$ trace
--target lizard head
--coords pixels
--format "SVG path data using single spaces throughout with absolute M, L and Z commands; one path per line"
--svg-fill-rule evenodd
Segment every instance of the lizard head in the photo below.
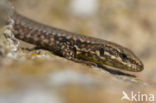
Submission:
M 133 72 L 139 72 L 143 70 L 144 68 L 143 64 L 142 63 L 134 53 L 128 49 L 116 44 L 109 42 L 108 41 L 107 46 L 105 42 L 105 45 L 98 44 L 94 45 L 90 45 L 87 50 L 87 46 L 84 51 L 82 48 L 77 54 L 77 58 L 83 60 L 91 62 L 97 64 L 109 66 L 124 70 L 130 71 Z M 92 49 L 89 49 L 90 48 Z
M 110 66 L 121 69 L 134 72 L 139 72 L 143 70 L 144 68 L 143 64 L 142 63 L 138 57 L 130 50 L 121 46 L 114 44 L 112 45 L 110 42 L 109 44 L 104 46 L 103 48 L 99 48 L 99 50 L 96 50 L 96 56 L 100 57 L 99 58 L 99 60 L 97 60 L 101 63 L 99 64 L 102 64 Z

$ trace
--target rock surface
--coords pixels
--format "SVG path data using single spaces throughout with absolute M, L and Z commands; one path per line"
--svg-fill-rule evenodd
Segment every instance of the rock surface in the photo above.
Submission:
M 75 15 L 71 9 L 71 0 L 63 1 L 65 0 L 15 0 L 14 4 L 16 7 L 17 11 L 26 16 L 40 22 L 53 26 L 75 32 L 96 37 L 98 37 L 115 42 L 129 48 L 139 56 L 145 65 L 144 71 L 137 73 L 131 73 L 136 75 L 137 78 L 113 75 L 101 69 L 93 67 L 89 67 L 85 65 L 76 63 L 54 55 L 50 52 L 42 50 L 37 50 L 29 51 L 26 49 L 21 49 L 20 47 L 28 48 L 33 46 L 22 42 L 21 41 L 18 49 L 17 46 L 6 39 L 3 33 L 6 30 L 3 24 L 0 28 L 0 103 L 70 103 L 132 103 L 132 102 L 136 103 L 140 101 L 145 103 L 152 101 L 152 95 L 156 97 L 156 67 L 155 62 L 156 42 L 156 18 L 154 14 L 156 7 L 155 0 L 148 1 L 146 0 L 137 0 L 139 1 L 131 0 L 99 0 L 96 5 L 96 12 L 88 15 L 79 15 L 79 12 Z M 128 95 L 131 100 L 121 99 L 125 93 Z M 141 96 L 146 95 L 142 100 Z M 6 3 L 2 5 L 5 7 Z

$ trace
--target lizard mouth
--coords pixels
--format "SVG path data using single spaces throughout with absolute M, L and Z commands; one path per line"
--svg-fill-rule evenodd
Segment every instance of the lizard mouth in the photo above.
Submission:
M 122 64 L 126 66 L 123 66 L 123 68 L 125 70 L 135 72 L 139 72 L 143 70 L 144 68 L 144 67 L 143 63 L 139 60 L 138 61 L 140 62 L 136 63 L 138 62 L 132 62 L 124 63 Z M 120 67 L 121 69 L 122 67 L 122 66 Z
M 135 62 L 135 63 L 130 62 L 126 61 L 128 62 L 123 61 L 125 62 L 120 62 L 117 60 L 113 60 L 111 61 L 112 60 L 103 62 L 103 64 L 109 66 L 122 70 L 133 72 L 139 72 L 143 70 L 144 68 L 144 67 L 141 61 L 138 63 Z

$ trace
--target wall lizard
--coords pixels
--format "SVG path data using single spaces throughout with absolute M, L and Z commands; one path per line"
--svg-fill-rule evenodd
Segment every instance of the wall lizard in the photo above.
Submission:
M 13 27 L 11 31 L 12 31 L 16 38 L 35 45 L 40 47 L 40 48 L 48 50 L 59 56 L 66 58 L 66 59 L 91 65 L 104 65 L 117 68 L 120 69 L 133 72 L 139 72 L 143 70 L 144 68 L 143 64 L 135 55 L 132 51 L 115 43 L 108 41 L 92 37 L 82 35 L 75 33 L 70 32 L 60 29 L 42 24 L 32 20 L 25 17 L 16 12 L 15 12 L 11 15 L 11 19 L 15 22 L 13 22 Z

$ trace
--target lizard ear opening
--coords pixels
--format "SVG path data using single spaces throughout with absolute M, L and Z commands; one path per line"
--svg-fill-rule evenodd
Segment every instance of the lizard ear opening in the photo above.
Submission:
M 76 47 L 73 47 L 74 58 L 75 56 L 76 58 L 77 52 Z
M 100 56 L 104 56 L 104 49 L 102 48 L 99 49 L 100 53 Z

